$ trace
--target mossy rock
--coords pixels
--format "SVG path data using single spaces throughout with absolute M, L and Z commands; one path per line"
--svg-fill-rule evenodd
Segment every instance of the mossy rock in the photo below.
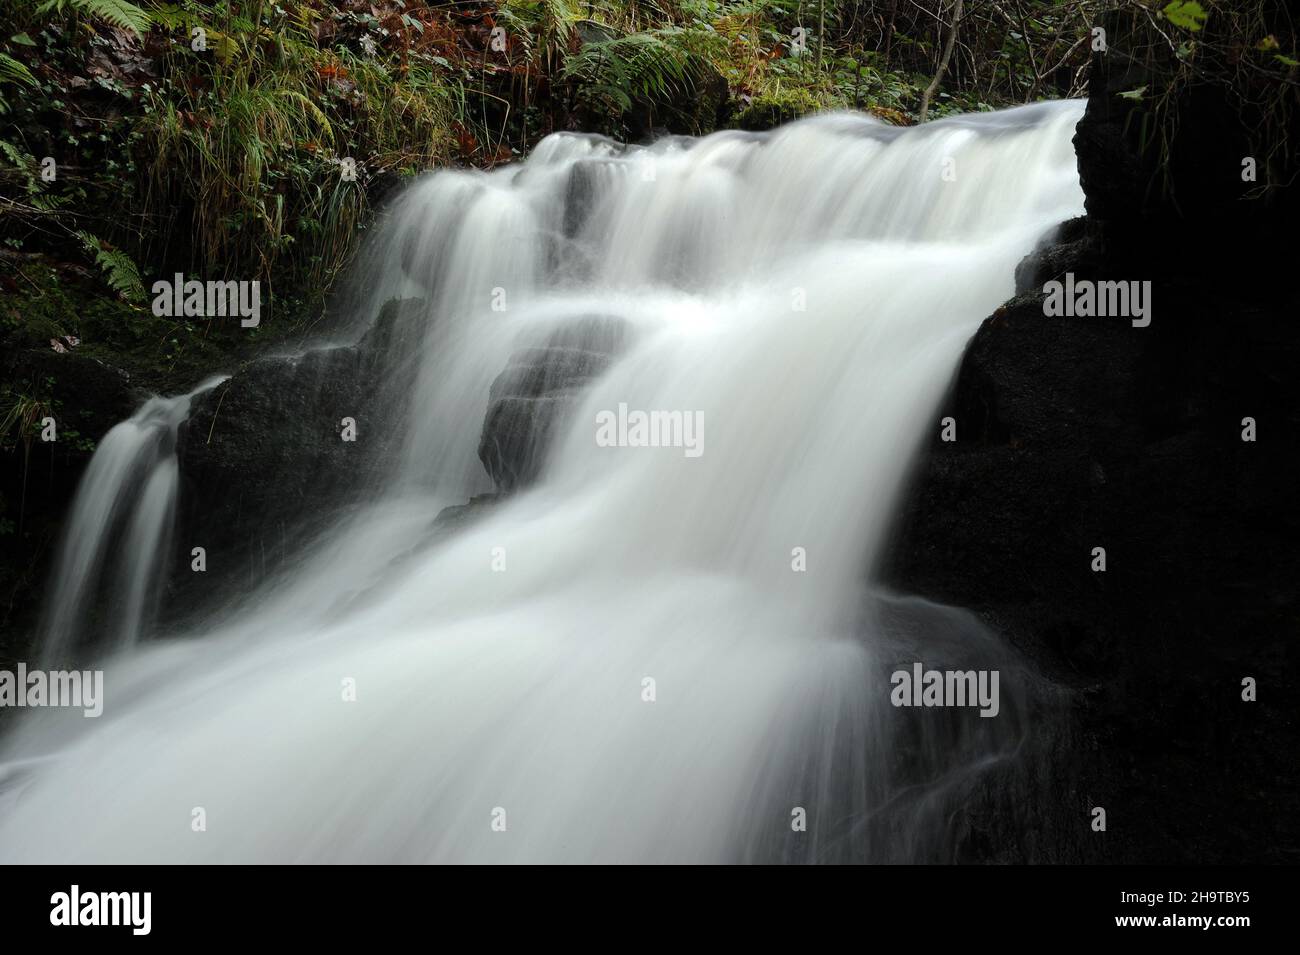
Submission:
M 761 93 L 751 98 L 748 103 L 734 113 L 732 126 L 747 131 L 765 131 L 819 111 L 824 107 L 808 90 L 789 89 L 771 93 Z

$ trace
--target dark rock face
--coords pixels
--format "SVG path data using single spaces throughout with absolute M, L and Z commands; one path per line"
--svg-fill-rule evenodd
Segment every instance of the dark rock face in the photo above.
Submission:
M 1049 281 L 1062 281 L 1068 272 L 1083 269 L 1094 269 L 1099 265 L 1100 251 L 1095 237 L 1089 234 L 1087 218 L 1079 217 L 1063 223 L 1055 233 L 1050 235 L 1032 252 L 1019 263 L 1015 271 L 1015 287 L 1017 295 L 1041 288 Z
M 1227 123 L 1213 93 L 1198 90 L 1176 105 L 1200 131 L 1182 133 L 1169 160 L 1173 192 L 1149 191 L 1152 162 L 1136 145 L 1131 102 L 1116 94 L 1145 82 L 1126 57 L 1117 56 L 1113 31 L 1111 56 L 1094 64 L 1092 96 L 1075 138 L 1089 216 L 1025 259 L 1017 271 L 1018 296 L 985 321 L 973 339 L 940 415 L 957 419 L 956 442 L 934 441 L 922 457 L 883 577 L 892 587 L 973 609 L 1069 693 L 1071 743 L 1055 754 L 1053 808 L 1035 814 L 1033 838 L 1049 858 L 1133 863 L 1296 862 L 1300 854 L 1295 753 L 1298 744 L 1292 701 L 1298 688 L 1292 636 L 1300 624 L 1300 509 L 1294 505 L 1294 476 L 1300 463 L 1300 300 L 1271 250 L 1278 205 L 1240 203 L 1239 120 Z M 1042 285 L 1068 272 L 1078 280 L 1151 280 L 1151 326 L 1137 329 L 1125 318 L 1046 317 Z M 996 828 L 989 820 L 1021 810 L 995 799 L 976 812 L 974 830 Z M 1093 806 L 1107 809 L 1108 832 L 1089 831 Z M 1258 702 L 1242 701 L 1244 677 L 1258 682 Z M 1242 440 L 1248 417 L 1259 430 L 1255 441 Z M 1105 549 L 1106 571 L 1093 570 L 1098 547 Z M 966 855 L 987 858 L 973 841 Z
M 0 634 L 14 635 L 14 640 L 0 639 L 0 658 L 17 659 L 23 651 L 17 636 L 29 634 L 36 625 L 41 595 L 38 584 L 50 579 L 63 516 L 68 509 L 95 446 L 113 426 L 130 416 L 145 397 L 125 374 L 94 359 L 72 352 L 60 354 L 50 350 L 25 350 L 6 353 L 0 360 L 0 382 L 5 382 L 13 393 L 48 402 L 42 413 L 55 418 L 58 438 L 52 442 L 15 440 L 11 448 L 0 448 L 0 496 L 7 504 L 1 513 L 14 515 L 13 528 L 0 536 Z
M 1297 690 L 1289 636 L 1300 622 L 1294 579 L 1300 571 L 1300 518 L 1291 484 L 1300 456 L 1300 333 L 1281 311 L 1242 301 L 1236 289 L 1190 282 L 1155 286 L 1159 307 L 1150 329 L 1135 329 L 1122 319 L 1045 318 L 1040 294 L 1021 295 L 985 322 L 973 340 L 942 414 L 957 420 L 957 442 L 934 442 L 920 467 L 885 580 L 902 589 L 975 610 L 1054 679 L 1077 690 L 1075 713 L 1087 752 L 1067 754 L 1083 795 L 1132 821 L 1092 845 L 1095 856 L 1113 861 L 1282 861 L 1283 845 L 1296 850 L 1295 816 L 1264 830 L 1295 771 L 1278 772 L 1277 756 L 1295 749 L 1295 726 L 1278 705 Z M 1243 703 L 1241 679 L 1250 676 L 1269 689 L 1272 702 Z M 1261 429 L 1255 443 L 1241 440 L 1247 416 Z M 1093 571 L 1095 547 L 1105 547 L 1106 572 Z M 1075 804 L 1069 819 L 1086 828 L 1085 807 Z
M 513 353 L 505 370 L 492 383 L 478 455 L 500 492 L 510 492 L 536 480 L 550 442 L 558 426 L 573 409 L 580 391 L 595 377 L 602 373 L 622 348 L 628 331 L 625 321 L 597 315 L 578 320 Z
M 484 494 L 473 497 L 465 504 L 448 506 L 440 511 L 431 525 L 431 535 L 436 537 L 449 536 L 470 526 L 485 515 L 489 514 L 501 498 L 495 494 Z
M 389 388 L 399 393 L 410 387 L 412 363 L 391 363 L 391 352 L 417 335 L 424 302 L 411 299 L 387 303 L 369 334 L 356 345 L 320 348 L 292 357 L 272 357 L 251 362 L 219 386 L 196 399 L 189 418 L 181 429 L 178 451 L 182 484 L 177 539 L 180 555 L 172 603 L 186 609 L 228 588 L 261 584 L 306 539 L 384 475 L 384 459 L 395 436 L 395 408 L 383 398 Z M 206 548 L 208 569 L 204 575 L 188 573 L 189 551 L 197 545 Z M 356 441 L 343 441 L 343 418 L 355 421 Z

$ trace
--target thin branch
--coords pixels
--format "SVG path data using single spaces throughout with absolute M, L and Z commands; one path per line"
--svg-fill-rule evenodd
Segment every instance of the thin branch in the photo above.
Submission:
M 925 123 L 931 100 L 938 88 L 947 70 L 953 51 L 958 26 L 962 15 L 964 0 L 955 0 L 953 16 L 946 43 L 935 76 L 923 94 L 919 111 L 918 123 Z

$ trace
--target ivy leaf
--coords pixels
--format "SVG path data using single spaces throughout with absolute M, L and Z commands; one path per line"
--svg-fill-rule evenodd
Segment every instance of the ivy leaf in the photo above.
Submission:
M 1163 14 L 1173 25 L 1192 31 L 1199 31 L 1208 16 L 1201 5 L 1197 0 L 1174 0 L 1163 8 Z
M 1135 89 L 1119 93 L 1118 95 L 1122 98 L 1135 101 L 1141 100 L 1148 86 L 1144 85 Z
M 35 46 L 37 45 L 26 32 L 20 32 L 10 38 L 11 42 L 26 46 Z

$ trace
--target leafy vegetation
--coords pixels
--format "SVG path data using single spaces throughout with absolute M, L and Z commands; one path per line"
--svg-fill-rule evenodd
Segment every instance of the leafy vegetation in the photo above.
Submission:
M 60 279 L 57 295 L 79 315 L 93 298 L 108 301 L 160 343 L 220 357 L 260 340 L 294 334 L 318 316 L 323 297 L 349 261 L 375 209 L 394 186 L 430 167 L 453 164 L 487 167 L 515 160 L 553 130 L 582 129 L 635 140 L 662 130 L 696 134 L 724 126 L 759 130 L 820 109 L 859 109 L 897 125 L 1084 91 L 1091 35 L 1106 0 L 520 0 L 0 0 L 0 233 L 0 315 L 45 313 L 30 302 L 53 273 Z M 1173 84 L 1229 74 L 1243 94 L 1285 122 L 1293 109 L 1297 58 L 1294 32 L 1277 28 L 1278 0 L 1121 0 L 1135 15 L 1151 21 L 1173 52 Z M 271 319 L 250 335 L 227 322 L 196 327 L 203 349 L 188 345 L 184 323 L 152 316 L 145 307 L 152 281 L 178 273 L 205 279 L 260 279 L 276 300 Z M 0 321 L 10 344 L 40 344 L 49 329 Z M 174 350 L 164 347 L 148 384 L 169 377 L 176 366 Z M 83 326 L 80 347 L 108 346 L 123 337 L 98 338 Z M 1132 91 L 1156 110 L 1165 89 Z
M 1139 135 L 1144 149 L 1159 157 L 1157 165 L 1166 172 L 1172 144 L 1183 130 L 1192 93 L 1226 100 L 1233 115 L 1247 127 L 1250 139 L 1244 146 L 1259 165 L 1251 198 L 1271 197 L 1296 182 L 1297 144 L 1293 136 L 1300 99 L 1300 60 L 1296 51 L 1297 27 L 1292 5 L 1283 0 L 1255 0 L 1250 4 L 1233 0 L 1168 0 L 1150 5 L 1132 4 L 1115 12 L 1115 21 L 1146 42 L 1134 45 L 1143 67 L 1155 80 L 1120 95 L 1134 101 Z M 1168 192 L 1167 177 L 1159 185 Z

